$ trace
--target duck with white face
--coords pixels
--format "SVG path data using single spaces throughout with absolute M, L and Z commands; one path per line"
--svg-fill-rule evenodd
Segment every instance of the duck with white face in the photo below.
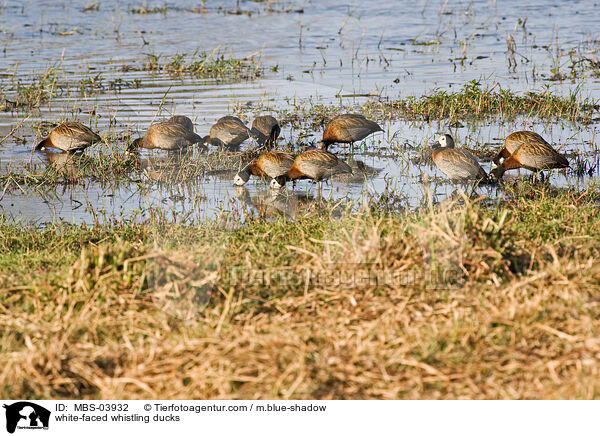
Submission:
M 284 187 L 286 182 L 286 176 L 282 175 L 271 180 L 270 185 L 271 189 L 276 190 L 280 189 Z
M 236 174 L 234 178 L 233 183 L 235 186 L 243 186 L 249 180 L 254 163 L 250 163 L 243 168 Z
M 498 181 L 507 170 L 522 168 L 527 169 L 537 174 L 544 170 L 559 169 L 569 167 L 569 163 L 566 157 L 559 153 L 545 140 L 538 133 L 527 131 L 519 131 L 510 134 L 505 140 L 505 144 L 493 161 L 491 176 Z
M 279 151 L 269 151 L 261 154 L 256 160 L 245 165 L 236 175 L 233 182 L 235 186 L 243 186 L 249 179 L 251 175 L 264 178 L 273 179 L 285 174 L 290 170 L 294 161 L 294 155 L 290 153 Z
M 305 179 L 310 179 L 316 182 L 320 192 L 322 185 L 322 181 L 339 174 L 352 174 L 352 170 L 349 165 L 337 158 L 334 154 L 322 149 L 312 149 L 299 154 L 294 160 L 293 164 L 287 173 L 274 178 L 271 182 L 271 188 L 278 189 L 283 187 L 287 181 L 291 181 Z
M 445 134 L 439 137 L 437 142 L 432 145 L 432 158 L 435 165 L 439 169 L 449 178 L 453 181 L 470 180 L 474 179 L 484 181 L 488 180 L 487 174 L 480 165 L 478 161 L 472 153 L 464 148 L 455 148 L 455 142 L 451 135 Z

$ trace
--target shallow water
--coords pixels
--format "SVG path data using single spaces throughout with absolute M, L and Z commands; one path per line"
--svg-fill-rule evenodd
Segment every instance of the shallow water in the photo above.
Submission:
M 46 158 L 30 149 L 39 139 L 36 127 L 41 120 L 55 122 L 67 117 L 89 122 L 102 136 L 142 133 L 152 121 L 178 113 L 192 117 L 198 134 L 206 134 L 214 120 L 237 109 L 251 121 L 254 107 L 289 109 L 291 103 L 356 104 L 369 100 L 356 94 L 394 97 L 425 94 L 433 89 L 459 89 L 469 80 L 480 80 L 517 91 L 549 89 L 566 96 L 580 85 L 580 96 L 600 98 L 600 79 L 587 73 L 572 81 L 547 80 L 557 64 L 566 75 L 572 56 L 599 56 L 600 46 L 596 20 L 599 3 L 584 1 L 564 2 L 540 1 L 523 7 L 518 1 L 410 2 L 350 2 L 344 5 L 332 1 L 270 2 L 273 11 L 267 11 L 267 3 L 239 1 L 240 15 L 229 13 L 237 9 L 237 1 L 206 2 L 207 13 L 196 13 L 200 1 L 147 2 L 146 9 L 167 7 L 165 13 L 133 14 L 144 2 L 98 1 L 99 9 L 83 11 L 92 1 L 77 2 L 38 1 L 26 3 L 10 1 L 0 3 L 0 78 L 2 89 L 9 89 L 16 79 L 25 83 L 51 66 L 59 66 L 74 89 L 82 79 L 101 75 L 104 91 L 91 95 L 59 94 L 37 110 L 0 147 L 0 171 L 7 173 L 31 163 L 44 167 Z M 583 186 L 598 175 L 596 136 L 599 125 L 543 124 L 522 118 L 512 123 L 465 123 L 465 127 L 453 128 L 437 123 L 381 122 L 386 132 L 367 138 L 355 159 L 379 170 L 375 176 L 350 182 L 334 181 L 324 187 L 323 197 L 333 200 L 347 197 L 359 205 L 371 196 L 393 188 L 410 208 L 423 203 L 425 194 L 424 174 L 435 199 L 442 200 L 455 190 L 436 169 L 412 161 L 438 132 L 450 130 L 459 144 L 478 149 L 500 145 L 501 139 L 514 130 L 531 127 L 570 156 L 577 156 L 595 167 L 590 176 L 576 178 L 572 172 L 553 172 L 549 181 L 555 186 Z M 248 204 L 258 210 L 257 199 L 266 185 L 251 180 L 245 193 L 234 190 L 231 173 L 224 176 L 208 176 L 187 185 L 154 183 L 107 186 L 92 180 L 51 191 L 30 188 L 14 189 L 1 195 L 0 211 L 15 218 L 22 217 L 40 222 L 58 219 L 89 223 L 119 219 L 143 219 L 153 207 L 174 219 L 216 218 Z M 123 65 L 144 65 L 147 54 L 161 55 L 164 61 L 179 53 L 210 52 L 218 47 L 238 57 L 255 56 L 266 68 L 264 76 L 256 80 L 236 82 L 210 79 L 176 78 L 144 71 L 124 70 Z M 9 134 L 30 112 L 0 112 L 0 138 Z M 283 142 L 316 140 L 322 132 L 301 132 L 288 127 L 282 130 Z M 505 33 L 512 35 L 517 46 L 516 69 L 509 69 Z M 108 89 L 108 82 L 118 79 L 128 82 L 139 81 L 139 87 L 117 91 Z M 294 189 L 314 195 L 314 188 L 302 181 Z M 143 152 L 141 159 L 161 159 L 161 152 Z M 492 198 L 500 194 L 493 188 L 477 188 Z M 280 204 L 267 193 L 268 204 Z M 285 210 L 278 213 L 293 214 L 293 207 Z

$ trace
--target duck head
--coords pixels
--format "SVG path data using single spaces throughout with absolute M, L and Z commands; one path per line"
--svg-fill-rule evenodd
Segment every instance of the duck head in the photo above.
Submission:
M 450 134 L 444 134 L 439 137 L 437 142 L 431 145 L 433 149 L 441 147 L 454 148 L 455 146 L 454 140 Z
M 253 164 L 248 164 L 238 172 L 234 178 L 233 183 L 236 186 L 243 186 L 249 180 L 251 173 L 251 165 Z
M 284 186 L 285 186 L 287 178 L 285 175 L 284 175 L 273 178 L 270 183 L 270 187 L 273 189 L 280 189 Z

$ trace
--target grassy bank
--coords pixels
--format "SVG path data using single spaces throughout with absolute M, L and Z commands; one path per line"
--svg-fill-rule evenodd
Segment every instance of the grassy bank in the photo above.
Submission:
M 332 220 L 326 211 L 287 221 L 253 221 L 235 230 L 215 223 L 198 226 L 122 223 L 114 227 L 50 226 L 40 229 L 3 221 L 0 225 L 0 378 L 1 396 L 16 398 L 570 398 L 598 398 L 600 390 L 600 257 L 600 216 L 597 205 L 597 190 L 558 192 L 546 187 L 521 192 L 496 207 L 480 201 L 460 201 L 401 216 L 379 216 L 369 211 Z

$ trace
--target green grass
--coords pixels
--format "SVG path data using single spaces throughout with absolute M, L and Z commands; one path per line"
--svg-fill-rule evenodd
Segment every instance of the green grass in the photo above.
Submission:
M 490 205 L 464 198 L 415 212 L 383 215 L 373 210 L 347 214 L 336 220 L 327 208 L 300 215 L 294 221 L 249 219 L 244 226 L 231 227 L 215 221 L 196 225 L 170 224 L 157 219 L 142 223 L 122 222 L 109 226 L 48 225 L 41 227 L 0 219 L 0 363 L 5 369 L 0 392 L 6 397 L 55 398 L 597 398 L 600 385 L 596 375 L 600 310 L 597 300 L 600 287 L 600 218 L 597 188 L 579 192 L 527 185 L 508 189 L 507 202 Z
M 3 81 L 0 91 L 0 111 L 18 110 L 24 108 L 35 108 L 49 101 L 55 96 L 63 93 L 60 84 L 59 75 L 56 67 L 51 67 L 46 70 L 44 74 L 36 75 L 30 78 L 24 77 L 20 77 L 8 84 Z
M 260 58 L 256 59 L 238 58 L 234 57 L 232 53 L 226 53 L 215 50 L 211 52 L 196 52 L 189 56 L 185 54 L 179 54 L 175 55 L 169 59 L 162 61 L 160 55 L 148 54 L 144 69 L 155 73 L 160 72 L 175 76 L 187 75 L 197 78 L 208 78 L 242 80 L 253 80 L 263 75 L 264 69 L 260 63 Z
M 541 91 L 529 91 L 521 94 L 508 89 L 503 89 L 497 84 L 490 86 L 483 86 L 479 81 L 471 81 L 463 86 L 461 90 L 454 92 L 450 92 L 443 90 L 436 90 L 429 94 L 419 97 L 408 97 L 383 103 L 391 113 L 400 113 L 404 118 L 418 120 L 427 120 L 447 119 L 451 122 L 461 120 L 479 120 L 497 118 L 504 120 L 514 119 L 517 115 L 535 119 L 557 120 L 564 119 L 573 122 L 588 124 L 592 122 L 592 116 L 600 107 L 597 101 L 579 98 L 577 90 L 567 97 L 563 97 L 552 94 L 549 90 Z

